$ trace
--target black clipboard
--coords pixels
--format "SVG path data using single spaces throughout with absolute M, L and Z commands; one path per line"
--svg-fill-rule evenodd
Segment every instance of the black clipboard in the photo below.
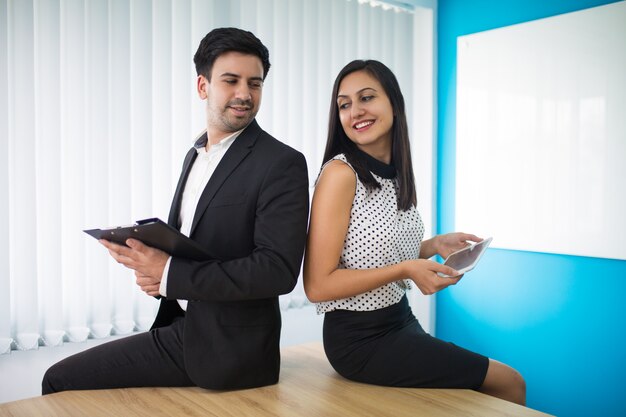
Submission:
M 90 229 L 83 231 L 97 239 L 104 239 L 118 244 L 125 245 L 125 241 L 129 238 L 137 239 L 147 245 L 154 247 L 174 256 L 195 260 L 207 260 L 212 257 L 196 242 L 181 233 L 178 230 L 157 218 L 151 218 L 137 221 L 134 225 L 114 227 L 103 229 Z

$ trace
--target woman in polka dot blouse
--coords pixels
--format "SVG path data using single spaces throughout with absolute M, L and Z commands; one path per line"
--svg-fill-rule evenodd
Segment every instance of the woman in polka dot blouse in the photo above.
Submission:
M 462 277 L 453 269 L 428 259 L 437 254 L 443 257 L 480 238 L 466 233 L 450 233 L 422 241 L 424 229 L 417 209 L 404 100 L 395 76 L 383 63 L 357 60 L 343 68 L 335 81 L 332 94 L 328 135 L 323 165 L 313 198 L 308 242 L 304 268 L 304 284 L 308 298 L 317 305 L 318 314 L 325 313 L 323 337 L 326 355 L 337 372 L 351 380 L 386 386 L 470 388 L 521 404 L 525 404 L 525 382 L 519 373 L 509 366 L 431 336 L 424 331 L 412 313 L 404 292 L 414 284 L 423 294 L 432 294 L 458 282 Z M 438 271 L 453 278 L 441 278 Z

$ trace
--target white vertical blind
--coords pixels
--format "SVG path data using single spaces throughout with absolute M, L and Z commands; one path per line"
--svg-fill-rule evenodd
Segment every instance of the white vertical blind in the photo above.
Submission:
M 12 324 L 10 283 L 9 252 L 9 201 L 7 197 L 9 193 L 9 121 L 11 117 L 10 113 L 9 82 L 8 20 L 8 13 L 7 0 L 0 0 L 0 354 L 9 352 L 11 347 Z
M 109 58 L 108 54 L 110 29 L 108 20 L 99 17 L 108 15 L 109 6 L 106 1 L 91 1 L 86 3 L 85 18 L 87 32 L 85 38 L 85 65 L 89 70 L 89 86 L 86 98 L 86 123 L 90 128 L 87 135 L 91 138 L 85 144 L 85 176 L 84 225 L 94 225 L 109 217 L 109 206 L 106 197 L 112 179 L 109 175 L 109 164 L 108 139 L 111 127 L 109 121 L 110 107 L 109 84 Z M 93 338 L 102 338 L 110 334 L 112 329 L 112 301 L 115 297 L 111 283 L 115 277 L 108 273 L 109 260 L 104 256 L 100 245 L 86 244 L 84 248 L 85 252 L 85 275 L 88 291 L 85 296 L 90 307 L 88 319 Z
M 149 103 L 153 102 L 152 74 L 146 68 L 152 59 L 152 2 L 148 0 L 138 0 L 133 2 L 130 12 L 130 88 L 131 136 L 133 140 L 131 144 L 131 171 L 130 175 L 131 185 L 131 219 L 140 219 L 151 215 L 153 197 L 152 176 L 143 174 L 152 172 L 152 138 L 153 132 L 151 107 Z M 140 329 L 146 329 L 150 327 L 154 318 L 152 306 L 154 300 L 137 291 L 130 291 L 134 298 L 135 310 L 133 314 L 136 325 Z
M 61 23 L 59 19 L 43 19 L 42 16 L 59 15 L 61 6 L 58 2 L 36 2 L 34 14 L 39 30 L 35 31 L 35 42 L 39 47 L 39 53 L 35 55 L 35 71 L 37 75 L 34 79 L 35 91 L 40 93 L 39 99 L 35 101 L 35 118 L 36 136 L 33 145 L 32 152 L 36 159 L 37 196 L 36 217 L 38 219 L 36 245 L 37 272 L 39 276 L 37 289 L 39 314 L 39 327 L 44 344 L 59 345 L 64 335 L 63 306 L 60 302 L 52 303 L 46 301 L 49 299 L 62 300 L 61 249 L 59 242 L 61 235 L 61 196 L 62 180 L 58 162 L 61 157 L 61 108 L 59 101 L 61 88 L 60 79 L 60 53 Z M 33 164 L 29 164 L 29 169 L 33 169 Z
M 50 345 L 148 329 L 158 303 L 135 287 L 133 274 L 110 259 L 105 249 L 81 231 L 86 228 L 129 223 L 148 216 L 166 218 L 184 155 L 205 123 L 204 106 L 195 93 L 195 71 L 192 58 L 202 37 L 215 27 L 234 26 L 253 31 L 269 48 L 272 65 L 266 84 L 258 123 L 273 135 L 306 154 L 311 182 L 315 181 L 323 153 L 332 83 L 340 68 L 355 58 L 383 60 L 396 74 L 412 110 L 413 72 L 413 14 L 348 0 L 135 0 L 0 0 L 0 353 L 15 349 L 35 349 L 42 344 Z M 291 295 L 281 297 L 282 308 L 300 305 L 306 301 L 300 285 Z
M 34 164 L 37 142 L 35 132 L 35 126 L 32 122 L 35 72 L 34 63 L 35 52 L 33 28 L 34 22 L 34 8 L 32 2 L 13 2 L 9 8 L 9 108 L 9 161 L 8 165 L 9 177 L 9 270 L 10 277 L 19 277 L 19 282 L 11 282 L 11 314 L 14 319 L 13 324 L 17 330 L 15 341 L 20 348 L 31 349 L 37 346 L 39 333 L 38 316 L 30 313 L 38 300 L 36 258 L 37 252 L 34 244 L 37 240 L 36 228 L 37 224 L 36 211 L 36 184 Z

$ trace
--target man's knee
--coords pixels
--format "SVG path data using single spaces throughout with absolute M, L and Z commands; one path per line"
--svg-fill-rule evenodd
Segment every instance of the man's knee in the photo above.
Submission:
M 61 361 L 59 362 L 49 368 L 44 375 L 42 382 L 42 395 L 45 395 L 66 390 L 68 373 L 66 368 Z

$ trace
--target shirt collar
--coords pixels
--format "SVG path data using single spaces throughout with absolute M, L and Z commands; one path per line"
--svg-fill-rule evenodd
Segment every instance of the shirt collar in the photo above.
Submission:
M 239 135 L 246 129 L 245 128 L 231 134 L 216 144 L 211 146 L 211 149 L 217 149 L 225 147 L 229 147 Z M 201 152 L 205 151 L 205 147 L 208 140 L 208 138 L 206 130 L 200 134 L 196 139 L 193 145 L 197 153 L 201 153 Z
M 368 170 L 380 177 L 386 179 L 391 179 L 395 178 L 397 173 L 395 167 L 393 163 L 389 164 L 385 164 L 384 162 L 380 161 L 363 151 L 356 147 L 358 153 L 360 153 L 365 161 Z

